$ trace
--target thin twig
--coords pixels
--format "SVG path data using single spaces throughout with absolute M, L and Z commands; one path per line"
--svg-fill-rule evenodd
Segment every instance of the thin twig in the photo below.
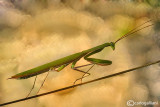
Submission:
M 130 69 L 126 70 L 116 73 L 102 77 L 95 79 L 89 81 L 74 85 L 69 86 L 55 90 L 48 92 L 33 96 L 26 98 L 24 98 L 8 102 L 1 104 L 0 105 L 1 106 L 3 106 L 19 102 L 35 98 L 50 94 L 58 92 L 72 88 L 86 84 L 101 80 L 108 78 L 109 78 L 120 75 L 130 72 L 135 70 L 149 66 L 155 64 L 160 63 L 160 60 L 154 62 L 147 64 L 146 64 L 142 66 L 137 67 Z

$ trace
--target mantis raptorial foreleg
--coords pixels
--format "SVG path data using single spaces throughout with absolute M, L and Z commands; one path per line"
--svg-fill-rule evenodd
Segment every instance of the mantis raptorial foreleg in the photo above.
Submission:
M 105 60 L 93 58 L 88 58 L 92 55 L 98 53 L 104 49 L 104 48 L 100 49 L 99 49 L 92 52 L 86 55 L 86 56 L 83 58 L 89 62 L 91 62 L 91 63 L 103 66 L 110 65 L 112 64 L 112 61 L 108 60 Z
M 74 83 L 74 85 L 76 81 L 81 80 L 82 82 L 82 79 L 90 75 L 84 76 L 87 74 L 88 74 L 88 73 L 92 67 L 96 64 L 97 65 L 105 66 L 113 64 L 111 63 L 113 62 L 109 60 L 105 60 L 93 58 L 87 58 L 90 56 L 94 54 L 98 53 L 104 49 L 104 48 L 100 49 L 99 49 L 92 52 L 88 54 L 84 57 L 84 59 L 92 63 L 93 64 L 94 64 L 90 69 L 89 67 L 89 71 L 88 69 L 86 73 L 85 71 L 85 75 L 84 73 L 83 76 L 75 81 Z
M 113 62 L 109 60 L 105 60 L 93 58 L 87 58 L 90 56 L 94 54 L 98 53 L 104 49 L 104 48 L 100 49 L 99 49 L 92 52 L 88 54 L 83 58 L 92 64 L 90 64 L 79 66 L 81 67 L 89 65 L 92 65 L 93 63 L 93 66 L 92 66 L 85 72 L 81 70 L 73 68 L 75 69 L 73 70 L 81 71 L 79 72 L 84 72 L 83 76 L 75 81 L 74 83 L 75 85 L 76 81 L 81 80 L 82 83 L 82 79 L 90 75 L 90 74 L 86 76 L 84 75 L 88 74 L 88 73 L 92 67 L 96 64 L 97 65 L 105 66 L 113 64 L 111 63 Z M 76 62 L 77 61 L 73 62 L 72 67 L 74 67 L 76 63 Z

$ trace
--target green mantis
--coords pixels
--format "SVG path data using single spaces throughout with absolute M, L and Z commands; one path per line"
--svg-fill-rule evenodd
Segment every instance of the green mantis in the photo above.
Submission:
M 103 44 L 97 46 L 90 49 L 67 56 L 56 60 L 39 66 L 15 75 L 8 79 L 26 79 L 35 76 L 37 77 L 37 75 L 47 72 L 53 69 L 58 72 L 65 68 L 67 65 L 71 64 L 71 68 L 77 71 L 84 73 L 84 75 L 80 78 L 82 81 L 82 78 L 86 77 L 85 74 L 89 74 L 86 76 L 88 76 L 91 74 L 87 72 L 95 65 L 99 65 L 104 66 L 111 65 L 112 63 L 112 61 L 108 60 L 92 58 L 89 57 L 91 56 L 102 51 L 103 49 L 107 47 L 111 47 L 114 51 L 115 50 L 115 46 L 117 42 L 126 37 L 138 31 L 153 25 L 154 24 L 150 24 L 150 25 L 143 27 L 139 29 L 137 29 L 138 27 L 132 30 L 120 38 L 118 39 L 114 42 L 107 42 Z M 91 63 L 89 64 L 75 67 L 76 63 L 82 58 L 83 58 L 87 61 Z M 88 71 L 86 72 L 83 71 L 79 69 L 78 68 L 86 66 L 89 66 L 87 65 L 92 65 Z M 152 20 L 150 20 L 139 26 L 139 27 L 150 21 Z M 33 86 L 31 90 L 33 89 L 34 85 Z M 79 80 L 78 78 L 75 82 L 78 80 Z M 36 77 L 35 80 L 36 82 Z M 43 82 L 44 83 L 45 79 Z M 35 85 L 35 82 L 34 83 Z

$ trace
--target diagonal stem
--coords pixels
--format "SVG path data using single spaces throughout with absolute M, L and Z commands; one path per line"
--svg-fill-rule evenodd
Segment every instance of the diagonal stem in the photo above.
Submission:
M 74 85 L 69 86 L 55 90 L 48 92 L 33 96 L 26 98 L 24 98 L 8 102 L 1 104 L 0 105 L 1 106 L 3 106 L 19 102 L 31 99 L 40 97 L 46 95 L 54 93 L 65 90 L 73 88 L 79 86 L 94 82 L 99 81 L 104 79 L 109 78 L 120 75 L 133 71 L 138 69 L 146 67 L 152 65 L 159 63 L 160 63 L 160 60 L 147 64 L 141 66 L 126 70 L 120 72 L 105 76 L 95 79 L 89 81 Z

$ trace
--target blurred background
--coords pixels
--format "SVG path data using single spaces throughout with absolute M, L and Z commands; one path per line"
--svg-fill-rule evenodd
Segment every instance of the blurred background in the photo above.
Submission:
M 68 55 L 88 49 L 107 42 L 113 42 L 134 28 L 151 19 L 153 19 L 145 25 L 154 24 L 153 26 L 146 28 L 124 39 L 117 43 L 115 51 L 113 51 L 110 47 L 105 49 L 100 53 L 93 55 L 93 57 L 98 58 L 112 60 L 113 64 L 109 66 L 94 66 L 90 71 L 91 75 L 82 81 L 86 81 L 132 68 L 138 66 L 160 59 L 160 20 L 160 7 L 159 9 L 160 4 L 159 0 L 0 0 L 0 103 L 6 102 L 26 97 L 33 85 L 34 77 L 22 80 L 8 80 L 6 79 L 16 74 Z M 52 94 L 22 102 L 21 102 L 6 106 L 9 107 L 54 107 L 127 107 L 126 103 L 128 100 L 141 101 L 154 101 L 156 102 L 160 100 L 160 67 L 158 63 L 157 65 L 150 66 L 140 70 L 100 81 Z M 44 85 L 41 89 L 39 93 L 42 93 L 61 88 L 72 84 L 76 79 L 81 77 L 84 74 L 71 70 L 70 65 L 60 72 L 51 71 Z M 38 76 L 36 85 L 31 95 L 35 95 L 47 73 L 45 73 Z M 82 59 L 77 64 L 77 66 L 89 63 Z M 81 69 L 85 71 L 89 68 L 85 67 Z M 158 107 L 158 104 L 153 106 Z

